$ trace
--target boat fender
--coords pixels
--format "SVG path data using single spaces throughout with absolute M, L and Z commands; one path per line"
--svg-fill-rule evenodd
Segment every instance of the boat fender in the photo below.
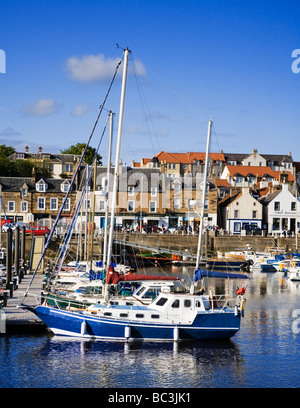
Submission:
M 86 331 L 87 325 L 85 319 L 81 324 L 81 334 L 83 337 L 86 333 Z
M 179 341 L 179 328 L 176 326 L 173 330 L 173 340 L 175 341 Z
M 243 299 L 242 308 L 242 317 L 244 317 L 245 313 L 245 307 L 246 299 Z
M 238 316 L 239 312 L 238 310 L 238 306 L 236 304 L 235 306 L 235 310 L 234 308 L 235 312 L 235 316 Z
M 128 324 L 126 327 L 125 325 L 125 338 L 128 339 L 131 337 L 131 328 Z

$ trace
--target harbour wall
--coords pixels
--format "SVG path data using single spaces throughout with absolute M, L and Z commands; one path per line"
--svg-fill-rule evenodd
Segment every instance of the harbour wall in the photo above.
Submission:
M 198 243 L 198 236 L 191 235 L 151 234 L 127 233 L 116 233 L 115 238 L 118 242 L 114 247 L 114 253 L 121 253 L 121 248 L 125 248 L 129 253 L 132 245 L 132 252 L 136 253 L 140 252 L 145 253 L 153 251 L 160 251 L 166 253 L 176 251 L 183 253 L 196 255 Z M 219 235 L 215 236 L 212 232 L 203 235 L 202 246 L 201 252 L 207 256 L 215 256 L 218 251 L 222 252 L 227 251 L 250 247 L 257 251 L 264 251 L 266 247 L 274 247 L 276 246 L 284 248 L 287 252 L 296 252 L 296 241 L 295 237 L 288 238 L 282 237 L 275 238 L 271 236 L 264 237 L 262 236 L 250 236 Z M 78 239 L 71 240 L 69 255 L 65 261 L 76 259 L 84 259 L 85 248 L 83 241 L 81 251 L 78 248 Z M 45 265 L 50 261 L 55 261 L 60 247 L 60 239 L 53 239 L 45 256 Z M 93 249 L 93 258 L 98 259 L 101 257 L 103 245 L 103 236 L 94 238 Z M 32 236 L 26 236 L 25 245 L 25 253 L 27 261 L 29 258 Z M 5 234 L 2 234 L 2 245 L 6 247 L 6 239 Z M 300 250 L 298 244 L 298 251 Z

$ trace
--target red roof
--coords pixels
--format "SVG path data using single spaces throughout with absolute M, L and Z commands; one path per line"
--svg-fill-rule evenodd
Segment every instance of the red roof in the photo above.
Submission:
M 202 163 L 205 159 L 206 153 L 200 152 L 175 153 L 171 153 L 163 151 L 161 151 L 155 155 L 159 162 L 176 163 L 188 164 L 193 163 L 196 161 L 202 161 Z M 225 158 L 223 153 L 209 153 L 210 160 L 211 159 L 215 161 L 221 161 L 225 162 Z M 143 158 L 142 161 L 143 159 L 144 164 L 146 164 L 152 159 L 147 159 Z
M 245 177 L 247 177 L 247 175 L 252 174 L 256 177 L 263 177 L 268 174 L 277 180 L 280 180 L 280 174 L 284 173 L 281 171 L 275 171 L 270 168 L 272 167 L 266 166 L 251 166 L 231 165 L 227 165 L 227 168 L 229 172 L 230 176 L 234 177 L 237 173 Z M 288 181 L 295 181 L 294 177 L 290 171 L 283 172 L 288 175 Z

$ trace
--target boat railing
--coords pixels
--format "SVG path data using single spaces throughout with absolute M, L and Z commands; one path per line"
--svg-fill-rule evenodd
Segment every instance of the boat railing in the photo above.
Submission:
M 214 296 L 209 296 L 209 301 L 210 309 L 219 309 L 224 310 L 227 308 L 233 308 L 236 302 L 236 298 L 229 298 L 225 295 L 212 295 Z

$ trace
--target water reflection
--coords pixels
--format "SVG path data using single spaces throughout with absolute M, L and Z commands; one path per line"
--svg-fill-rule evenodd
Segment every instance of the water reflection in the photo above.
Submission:
M 153 388 L 252 387 L 300 387 L 300 334 L 295 334 L 292 329 L 292 314 L 295 309 L 300 309 L 300 282 L 290 282 L 283 273 L 262 273 L 255 271 L 249 274 L 250 278 L 247 283 L 245 316 L 242 320 L 241 329 L 230 341 L 187 343 L 129 343 L 97 341 L 82 341 L 75 339 L 52 336 L 0 336 L 0 387 L 28 387 L 111 388 Z M 203 284 L 207 292 L 210 288 L 217 293 L 225 293 L 230 296 L 234 294 L 237 286 L 241 286 L 246 281 L 239 280 L 204 278 Z M 175 275 L 184 277 L 189 285 L 193 271 L 192 267 L 177 269 Z M 164 271 L 168 274 L 175 274 L 170 267 Z
M 238 346 L 233 341 L 201 343 L 120 343 L 114 342 L 66 340 L 55 336 L 47 340 L 40 349 L 40 355 L 47 355 L 53 367 L 63 366 L 62 361 L 68 361 L 69 368 L 72 372 L 72 380 L 70 384 L 64 380 L 64 386 L 71 386 L 76 378 L 77 383 L 85 387 L 93 387 L 97 384 L 102 387 L 111 387 L 113 383 L 123 387 L 205 387 L 224 380 L 226 375 L 226 383 L 235 384 L 243 375 L 243 360 L 240 354 Z M 69 377 L 67 371 L 64 376 L 65 379 Z

